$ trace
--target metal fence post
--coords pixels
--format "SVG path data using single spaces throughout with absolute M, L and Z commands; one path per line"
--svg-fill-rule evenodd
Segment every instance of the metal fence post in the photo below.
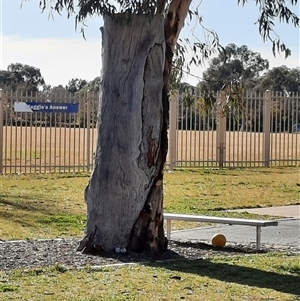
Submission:
M 270 117 L 271 117 L 270 113 L 271 93 L 273 93 L 269 90 L 267 90 L 264 95 L 263 118 L 263 158 L 265 168 L 270 166 Z
M 88 90 L 87 95 L 87 170 L 90 171 L 91 153 L 91 148 L 90 144 L 91 138 L 91 112 L 90 95 Z
M 4 108 L 3 91 L 4 90 L 0 89 L 0 174 L 3 174 L 3 153 L 4 143 L 3 126 L 3 122 Z
M 226 117 L 223 113 L 222 108 L 222 106 L 225 101 L 225 96 L 222 92 L 218 98 L 219 110 L 218 115 L 219 115 L 217 127 L 217 160 L 219 163 L 219 167 L 223 169 L 224 162 L 226 158 L 225 155 L 226 132 Z
M 173 171 L 174 167 L 176 163 L 176 145 L 177 137 L 176 133 L 177 123 L 177 105 L 178 93 L 176 90 L 176 93 L 170 96 L 170 100 L 169 119 L 169 171 Z

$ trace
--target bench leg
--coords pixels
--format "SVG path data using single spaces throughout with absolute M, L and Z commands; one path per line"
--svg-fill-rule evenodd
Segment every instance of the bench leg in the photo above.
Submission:
M 171 220 L 169 219 L 167 219 L 167 239 L 170 240 L 171 232 Z
M 261 226 L 257 226 L 256 237 L 256 249 L 258 250 L 260 249 L 261 239 Z

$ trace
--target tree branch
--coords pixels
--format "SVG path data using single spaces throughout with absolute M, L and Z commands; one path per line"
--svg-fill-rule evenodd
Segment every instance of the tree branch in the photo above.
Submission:
M 166 43 L 171 49 L 173 51 L 177 42 L 180 32 L 184 25 L 184 21 L 186 17 L 190 5 L 192 1 L 190 0 L 173 0 L 170 5 L 166 19 L 165 26 Z

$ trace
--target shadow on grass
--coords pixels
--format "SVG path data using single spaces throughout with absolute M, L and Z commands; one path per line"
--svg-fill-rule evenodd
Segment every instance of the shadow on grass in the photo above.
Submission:
M 51 199 L 46 200 L 48 201 L 39 200 L 37 199 L 33 201 L 32 196 L 18 195 L 9 196 L 7 195 L 0 195 L 0 205 L 9 206 L 17 210 L 22 210 L 30 212 L 37 212 L 48 215 L 63 214 L 63 213 L 68 214 L 70 214 L 70 212 L 63 208 L 56 209 L 52 204 L 51 206 Z
M 178 272 L 190 273 L 205 277 L 207 277 L 225 282 L 229 282 L 254 287 L 271 289 L 279 292 L 291 294 L 298 296 L 300 295 L 300 275 L 299 271 L 295 271 L 295 275 L 291 274 L 287 275 L 281 274 L 271 271 L 266 271 L 251 267 L 247 267 L 224 262 L 213 262 L 210 258 L 204 259 L 199 257 L 203 256 L 203 251 L 197 258 L 197 250 L 207 250 L 210 255 L 222 255 L 224 251 L 224 256 L 228 256 L 228 260 L 231 261 L 229 252 L 233 255 L 269 253 L 265 250 L 257 250 L 250 247 L 240 246 L 232 247 L 228 246 L 224 247 L 216 247 L 203 243 L 181 242 L 177 241 L 173 244 L 183 250 L 189 248 L 195 249 L 195 253 L 194 259 L 188 259 L 176 253 L 171 256 L 176 260 L 149 263 L 148 265 L 154 267 L 159 267 Z M 265 265 L 263 261 L 261 265 Z
M 56 180 L 62 178 L 85 178 L 87 179 L 87 183 L 86 184 L 88 183 L 88 179 L 90 178 L 90 173 L 70 173 L 72 174 L 68 173 L 60 173 L 60 174 L 56 176 L 53 180 Z
M 192 273 L 197 275 L 219 280 L 223 282 L 229 282 L 254 287 L 271 289 L 279 292 L 291 294 L 299 296 L 300 294 L 300 277 L 297 275 L 287 275 L 279 274 L 275 272 L 259 270 L 259 269 L 225 263 L 224 262 L 220 263 L 213 262 L 208 259 L 196 259 L 194 260 L 179 260 L 171 262 L 159 263 L 150 264 L 152 266 L 163 267 L 163 268 L 174 271 L 188 273 Z
M 262 270 L 256 267 L 248 267 L 234 264 L 231 258 L 234 255 L 244 255 L 248 254 L 252 256 L 259 253 L 269 253 L 264 250 L 258 251 L 252 248 L 240 246 L 236 247 L 230 247 L 218 248 L 202 243 L 193 244 L 189 243 L 180 243 L 181 250 L 183 254 L 187 248 L 195 248 L 196 250 L 193 257 L 186 257 L 176 252 L 169 249 L 163 254 L 157 257 L 153 257 L 149 254 L 129 254 L 119 255 L 114 253 L 108 254 L 94 254 L 98 256 L 110 258 L 115 258 L 124 263 L 133 262 L 142 263 L 146 266 L 161 268 L 177 272 L 190 273 L 200 276 L 207 277 L 224 282 L 229 282 L 254 287 L 271 289 L 280 292 L 300 296 L 300 275 L 298 270 L 289 274 L 282 274 L 287 272 L 278 266 L 283 273 Z M 207 258 L 203 259 L 203 248 L 211 256 L 217 255 L 221 256 L 224 251 L 224 257 L 218 262 L 214 262 L 213 259 Z M 258 264 L 265 268 L 266 263 L 263 260 Z M 181 281 L 181 276 L 179 275 L 173 278 Z M 171 247 L 176 247 L 177 242 Z
M 49 206 L 43 203 L 38 201 L 35 203 L 32 202 L 30 197 L 26 196 L 13 196 L 13 199 L 9 200 L 2 196 L 0 198 L 0 208 L 4 208 L 0 212 L 0 218 L 8 220 L 14 222 L 23 226 L 32 227 L 34 223 L 38 223 L 42 225 L 48 225 L 55 228 L 60 231 L 67 231 L 71 229 L 77 229 L 83 232 L 83 227 L 86 222 L 86 215 L 82 214 L 82 215 L 71 213 L 66 210 L 60 208 L 59 210 Z
M 46 206 L 41 202 L 34 203 L 32 202 L 32 198 L 28 196 L 17 196 L 9 197 L 14 200 L 11 200 L 7 199 L 5 195 L 1 195 L 0 198 L 0 205 L 9 206 L 13 207 L 17 210 L 33 211 L 37 211 L 43 213 L 49 214 L 51 213 L 51 209 Z M 26 199 L 27 200 L 29 201 L 27 203 Z

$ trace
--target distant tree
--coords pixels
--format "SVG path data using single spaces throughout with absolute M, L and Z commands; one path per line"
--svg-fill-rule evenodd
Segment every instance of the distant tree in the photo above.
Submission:
M 0 86 L 1 88 L 5 87 L 6 88 L 11 89 L 16 85 L 17 81 L 17 79 L 14 74 L 9 71 L 5 70 L 0 70 Z
M 290 69 L 285 66 L 279 66 L 281 67 L 276 67 L 270 70 L 262 76 L 256 88 L 260 92 L 265 92 L 266 90 L 270 90 L 274 93 L 272 98 L 271 107 L 272 120 L 271 127 L 272 131 L 284 131 L 288 130 L 291 131 L 294 123 L 297 120 L 299 120 L 299 110 L 297 102 L 289 101 L 289 96 L 291 96 L 295 93 L 300 92 L 300 67 Z M 284 97 L 284 100 L 281 98 Z
M 6 88 L 14 91 L 19 90 L 30 92 L 37 92 L 45 83 L 44 78 L 42 77 L 40 69 L 32 66 L 26 65 L 19 63 L 11 64 L 7 67 L 7 71 L 0 70 L 0 85 Z
M 88 91 L 94 93 L 99 93 L 101 82 L 101 77 L 99 76 L 88 82 L 87 83 L 85 86 L 80 89 L 80 92 L 86 93 Z
M 262 76 L 258 84 L 257 83 L 256 89 L 262 92 L 266 90 L 270 90 L 280 92 L 300 92 L 300 69 L 299 67 L 291 69 L 285 66 L 279 66 L 281 67 L 276 67 L 270 70 Z
M 52 87 L 50 91 L 51 95 L 57 95 L 55 96 L 64 95 L 67 93 L 69 94 L 69 91 L 64 87 L 62 86 L 64 85 L 60 85 Z
M 74 78 L 70 80 L 66 86 L 66 88 L 69 92 L 73 94 L 79 91 L 84 88 L 87 84 L 87 81 L 83 79 L 77 79 L 79 78 L 74 79 Z
M 252 88 L 258 80 L 261 73 L 269 68 L 269 64 L 268 60 L 262 58 L 259 53 L 251 51 L 247 46 L 243 45 L 239 47 L 234 44 L 230 44 L 225 47 L 225 53 L 221 53 L 210 61 L 208 69 L 203 74 L 203 80 L 200 84 L 200 87 L 204 87 L 208 90 L 217 92 L 222 89 L 223 86 L 235 82 L 239 82 L 246 88 Z
M 52 86 L 50 85 L 44 84 L 42 87 L 42 93 L 43 95 L 47 95 L 51 93 L 52 89 Z
M 99 103 L 99 94 L 101 78 L 97 77 L 92 80 L 81 86 L 81 88 L 76 92 L 78 97 L 87 99 L 86 100 L 86 101 L 80 105 L 80 107 L 79 111 L 77 115 L 78 119 L 78 122 L 81 127 L 83 127 L 87 126 L 88 117 L 87 116 L 87 111 L 89 111 L 90 121 L 91 126 L 96 126 L 98 109 Z M 80 85 L 78 85 L 79 89 Z
M 131 1 L 117 0 L 113 1 L 95 0 L 39 0 L 42 10 L 49 8 L 58 11 L 67 10 L 68 16 L 75 14 L 76 21 L 83 23 L 89 15 L 101 15 L 104 19 L 104 25 L 102 29 L 102 70 L 101 93 L 97 126 L 98 136 L 94 168 L 88 185 L 85 190 L 85 199 L 87 206 L 87 221 L 85 234 L 78 249 L 85 252 L 110 251 L 120 246 L 132 251 L 150 251 L 154 253 L 165 251 L 167 244 L 163 227 L 163 175 L 168 148 L 167 135 L 167 126 L 169 103 L 169 79 L 176 45 L 187 14 L 201 22 L 197 8 L 194 13 L 190 9 L 191 0 L 135 0 Z M 277 36 L 273 37 L 273 22 L 275 18 L 299 26 L 299 17 L 290 10 L 289 6 L 297 4 L 297 0 L 286 1 L 280 0 L 256 0 L 256 5 L 260 7 L 258 20 L 259 32 L 265 40 L 270 40 L 276 51 L 277 45 L 279 51 L 289 52 Z M 207 57 L 214 51 L 222 50 L 216 34 L 209 34 L 211 40 L 194 43 L 191 47 L 196 51 L 193 60 L 197 64 L 203 56 Z M 238 3 L 247 4 L 247 0 L 238 0 Z
M 101 77 L 99 76 L 95 78 L 92 81 L 88 82 L 87 86 L 86 86 L 89 91 L 91 92 L 95 92 L 95 93 L 99 92 L 101 83 Z

